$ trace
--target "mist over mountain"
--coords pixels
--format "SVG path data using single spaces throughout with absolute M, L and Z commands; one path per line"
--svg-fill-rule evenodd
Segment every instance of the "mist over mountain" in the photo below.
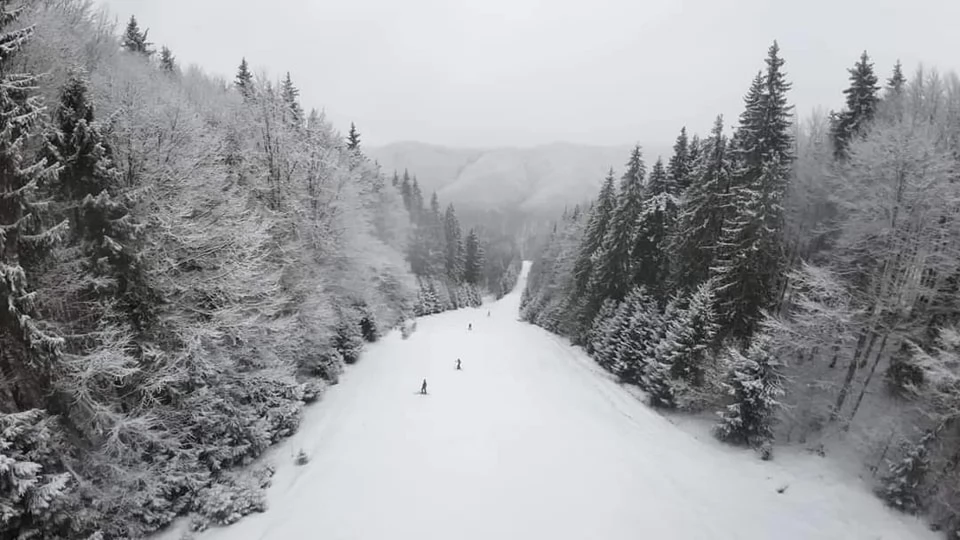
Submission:
M 415 142 L 400 142 L 367 150 L 368 155 L 379 162 L 385 172 L 407 170 L 417 178 L 424 193 L 436 191 L 442 200 L 451 202 L 465 212 L 496 211 L 529 217 L 555 216 L 565 206 L 587 201 L 594 196 L 608 170 L 612 167 L 619 177 L 629 154 L 630 146 L 595 146 L 559 143 L 526 148 L 498 148 L 482 149 L 454 148 Z M 644 154 L 650 165 L 660 154 L 666 159 L 670 154 L 670 144 L 644 145 Z

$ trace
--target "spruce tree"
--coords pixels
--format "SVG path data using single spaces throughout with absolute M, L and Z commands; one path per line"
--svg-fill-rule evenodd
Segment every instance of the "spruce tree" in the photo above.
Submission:
M 254 89 L 253 80 L 253 76 L 249 69 L 248 63 L 244 57 L 238 67 L 238 71 L 235 80 L 235 86 L 244 98 L 251 98 Z
M 172 52 L 166 45 L 161 48 L 160 65 L 161 70 L 167 73 L 175 73 L 177 70 L 176 60 Z
M 466 239 L 465 246 L 464 280 L 466 283 L 475 285 L 479 284 L 482 277 L 483 263 L 483 249 L 477 233 L 475 229 L 471 229 Z
M 642 380 L 649 362 L 654 356 L 657 345 L 659 341 L 663 323 L 656 300 L 642 287 L 635 287 L 624 300 L 627 319 L 623 328 L 619 329 L 619 343 L 614 371 L 622 381 L 642 385 Z
M 714 274 L 717 278 L 718 312 L 722 319 L 725 333 L 744 341 L 751 335 L 764 309 L 774 300 L 783 262 L 782 251 L 783 209 L 782 203 L 786 191 L 792 154 L 792 137 L 790 131 L 791 107 L 787 105 L 786 94 L 790 87 L 784 76 L 778 45 L 775 41 L 769 50 L 766 74 L 755 80 L 747 97 L 745 110 L 733 144 L 736 166 L 733 176 L 733 188 L 727 207 L 729 213 L 723 227 Z
M 421 189 L 415 175 L 412 179 L 410 194 L 410 212 L 414 223 L 419 225 L 424 211 L 424 201 Z
M 690 146 L 687 135 L 686 129 L 684 126 L 673 147 L 673 154 L 669 162 L 668 169 L 668 175 L 672 184 L 677 187 L 679 194 L 686 190 L 690 183 L 690 177 L 693 167 L 690 157 Z
M 716 342 L 717 330 L 713 308 L 713 282 L 709 280 L 699 286 L 695 292 L 683 302 L 684 306 L 675 300 L 669 316 L 663 320 L 663 336 L 657 344 L 654 356 L 660 386 L 651 390 L 655 398 L 660 398 L 660 405 L 669 407 L 678 406 L 685 408 L 690 405 L 691 389 L 703 386 L 707 363 L 713 361 L 713 354 Z M 663 387 L 669 387 L 669 392 L 662 392 Z
M 347 140 L 347 148 L 350 150 L 359 150 L 360 146 L 360 135 L 355 125 L 351 121 L 351 125 Z
M 766 451 L 765 449 L 773 439 L 773 425 L 779 404 L 779 398 L 784 394 L 782 377 L 779 364 L 771 351 L 771 340 L 768 333 L 760 332 L 754 336 L 745 354 L 734 348 L 729 350 L 731 369 L 726 386 L 732 398 L 732 403 L 719 413 L 721 420 L 715 427 L 714 432 L 719 439 L 734 444 L 741 444 Z
M 669 274 L 669 236 L 675 228 L 679 205 L 679 188 L 665 170 L 662 160 L 658 159 L 651 171 L 643 204 L 643 210 L 637 220 L 634 244 L 632 251 L 633 281 L 635 285 L 644 287 L 663 303 L 665 303 L 668 290 L 667 285 Z
M 886 82 L 886 96 L 899 95 L 902 93 L 904 84 L 906 83 L 906 79 L 903 74 L 902 69 L 902 65 L 899 59 L 895 63 L 891 77 Z
M 122 47 L 131 52 L 141 54 L 145 56 L 151 56 L 154 52 L 151 47 L 151 43 L 147 42 L 147 35 L 148 31 L 141 31 L 135 16 L 131 15 L 130 19 L 123 35 L 121 42 Z
M 918 514 L 925 510 L 924 498 L 927 476 L 931 469 L 928 448 L 936 439 L 935 432 L 931 431 L 924 435 L 916 445 L 912 447 L 904 458 L 899 461 L 890 464 L 888 473 L 882 480 L 878 494 L 890 506 L 908 514 Z
M 592 318 L 603 302 L 603 298 L 592 294 L 589 287 L 594 269 L 594 261 L 599 252 L 617 201 L 614 174 L 611 168 L 602 186 L 596 202 L 592 205 L 583 235 L 578 250 L 572 273 L 574 283 L 572 294 L 576 305 L 582 306 L 576 315 L 579 319 L 578 335 L 586 332 L 592 325 Z M 573 336 L 579 339 L 583 336 Z
M 287 71 L 286 76 L 281 85 L 281 96 L 290 114 L 290 124 L 298 126 L 302 124 L 304 119 L 304 112 L 298 100 L 299 91 L 292 82 L 291 75 Z
M 405 170 L 401 181 L 400 188 L 401 196 L 406 209 L 413 217 L 413 208 L 412 204 L 413 200 L 413 187 L 410 176 L 407 170 Z
M 691 175 L 695 172 L 698 167 L 704 151 L 703 148 L 703 143 L 698 134 L 694 134 L 688 144 L 688 159 Z M 694 180 L 691 176 L 688 180 L 688 186 Z
M 447 275 L 452 282 L 458 283 L 464 280 L 464 248 L 461 229 L 453 205 L 449 204 L 445 212 L 444 219 L 445 255 L 445 268 Z
M 835 156 L 839 159 L 844 157 L 851 139 L 862 132 L 873 118 L 875 114 L 879 100 L 877 94 L 880 89 L 877 85 L 878 79 L 869 60 L 868 54 L 864 51 L 855 66 L 849 70 L 851 85 L 843 92 L 846 96 L 846 109 L 840 113 L 833 116 L 831 129 L 834 146 Z
M 691 291 L 708 278 L 727 212 L 731 177 L 731 166 L 727 151 L 727 141 L 723 131 L 723 116 L 717 116 L 710 137 L 706 140 L 704 154 L 693 174 L 693 182 L 685 192 L 683 206 L 679 215 L 676 230 L 672 237 L 670 252 L 673 261 L 671 265 L 673 286 L 682 291 Z
M 0 304 L 0 372 L 16 409 L 23 410 L 43 406 L 52 389 L 48 387 L 64 342 L 35 311 L 32 276 L 23 265 L 24 261 L 43 259 L 67 231 L 66 221 L 48 229 L 43 228 L 45 203 L 38 198 L 39 187 L 56 179 L 57 167 L 33 156 L 30 151 L 40 133 L 43 108 L 40 98 L 32 95 L 38 78 L 28 73 L 15 73 L 11 64 L 16 52 L 22 49 L 33 35 L 33 26 L 12 31 L 5 28 L 18 17 L 20 10 L 10 10 L 7 2 L 0 2 L 0 47 L 4 52 L 0 57 L 0 191 Z
M 627 165 L 627 169 L 622 178 L 616 206 L 611 217 L 595 266 L 595 270 L 592 276 L 590 294 L 592 298 L 622 300 L 630 286 L 632 275 L 631 259 L 636 222 L 643 210 L 643 194 L 646 171 L 639 145 L 635 146 Z

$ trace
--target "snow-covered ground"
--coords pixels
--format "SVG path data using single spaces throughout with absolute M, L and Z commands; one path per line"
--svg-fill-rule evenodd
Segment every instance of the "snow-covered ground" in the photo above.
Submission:
M 420 319 L 417 332 L 407 341 L 395 333 L 374 344 L 321 403 L 308 409 L 300 432 L 270 453 L 278 469 L 269 493 L 270 510 L 197 536 L 205 540 L 390 539 L 394 540 L 547 539 L 885 539 L 938 538 L 918 521 L 887 510 L 857 479 L 831 469 L 826 459 L 802 453 L 781 452 L 773 462 L 762 462 L 751 452 L 720 445 L 711 438 L 674 425 L 618 386 L 581 352 L 551 334 L 517 320 L 522 278 L 517 291 L 495 304 Z M 311 456 L 308 465 L 294 466 L 294 456 L 301 448 Z M 428 379 L 429 396 L 417 395 L 422 378 Z M 454 370 L 457 358 L 462 359 L 463 371 Z

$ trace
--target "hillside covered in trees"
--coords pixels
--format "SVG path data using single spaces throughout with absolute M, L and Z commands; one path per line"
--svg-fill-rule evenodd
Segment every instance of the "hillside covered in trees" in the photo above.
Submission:
M 363 154 L 357 128 L 342 137 L 318 111 L 303 111 L 290 73 L 277 81 L 254 77 L 245 58 L 234 81 L 210 77 L 197 68 L 182 69 L 171 49 L 155 46 L 133 18 L 118 37 L 112 25 L 83 0 L 0 1 L 0 227 L 0 490 L 0 538 L 139 538 L 189 512 L 200 516 L 193 528 L 234 521 L 265 506 L 262 491 L 272 471 L 240 477 L 231 472 L 298 428 L 302 405 L 318 400 L 347 364 L 357 361 L 362 347 L 411 316 L 479 303 L 488 283 L 496 294 L 514 278 L 520 261 L 507 258 L 485 264 L 485 240 L 476 230 L 463 235 L 451 206 L 442 215 L 435 196 L 428 207 L 408 178 L 392 180 Z
M 957 209 L 960 204 L 960 78 L 919 69 L 908 79 L 897 62 L 883 84 L 865 52 L 851 68 L 844 109 L 798 121 L 789 102 L 790 83 L 776 42 L 745 94 L 743 111 L 730 135 L 721 117 L 699 141 L 682 129 L 669 160 L 646 163 L 639 146 L 632 151 L 618 183 L 612 170 L 593 203 L 566 211 L 534 264 L 521 308 L 525 319 L 570 338 L 623 381 L 641 387 L 656 408 L 717 413 L 715 433 L 721 440 L 756 448 L 765 459 L 772 458 L 775 442 L 804 444 L 820 453 L 826 448 L 855 453 L 886 503 L 905 512 L 923 514 L 953 537 L 960 531 L 958 346 L 960 233 Z

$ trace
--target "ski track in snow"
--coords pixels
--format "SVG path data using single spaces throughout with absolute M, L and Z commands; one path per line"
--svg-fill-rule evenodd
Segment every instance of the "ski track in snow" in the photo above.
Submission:
M 419 319 L 417 331 L 406 341 L 395 332 L 370 347 L 318 404 L 308 408 L 300 431 L 266 455 L 277 467 L 265 513 L 248 516 L 232 526 L 212 529 L 197 535 L 198 540 L 397 539 L 441 540 L 538 539 L 878 539 L 940 538 L 915 519 L 888 511 L 861 481 L 833 470 L 822 457 L 781 451 L 773 462 L 762 462 L 750 451 L 723 446 L 709 437 L 688 432 L 643 404 L 579 350 L 546 331 L 517 320 L 518 308 L 528 266 L 527 262 L 517 290 L 497 303 Z M 299 468 L 292 463 L 300 448 L 309 454 L 311 462 Z M 422 378 L 428 379 L 429 396 L 417 395 Z M 453 369 L 459 356 L 464 370 Z

